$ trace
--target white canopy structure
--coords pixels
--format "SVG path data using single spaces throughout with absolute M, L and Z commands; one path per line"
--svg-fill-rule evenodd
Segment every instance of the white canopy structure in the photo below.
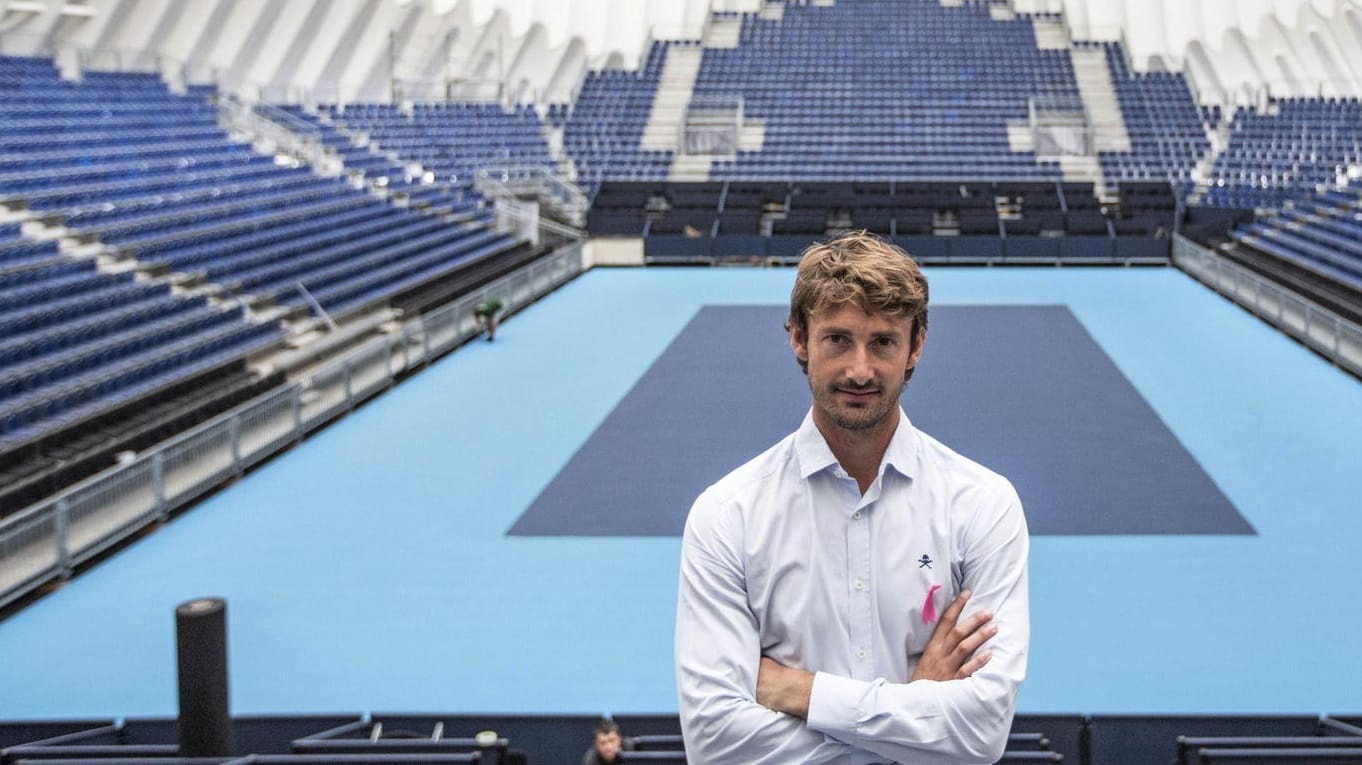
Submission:
M 56 54 L 64 66 L 160 68 L 170 76 L 219 85 L 248 99 L 345 101 L 443 97 L 548 102 L 568 101 L 588 68 L 634 67 L 652 39 L 701 38 L 710 10 L 759 11 L 765 0 L 299 0 L 0 0 L 0 51 L 15 54 Z M 1263 95 L 1362 96 L 1362 9 L 1356 0 L 1012 0 L 1018 12 L 1062 12 L 1073 39 L 1124 40 L 1137 69 L 1185 70 L 1204 103 L 1259 100 Z

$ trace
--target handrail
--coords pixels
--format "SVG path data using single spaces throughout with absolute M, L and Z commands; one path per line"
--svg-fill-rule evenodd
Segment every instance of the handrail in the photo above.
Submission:
M 1341 368 L 1362 377 L 1362 327 L 1315 303 L 1306 296 L 1299 294 L 1193 242 L 1180 234 L 1175 234 L 1173 244 L 1173 263 L 1187 273 L 1322 355 Z
M 341 104 L 341 89 L 335 85 L 315 85 L 308 87 L 292 85 L 264 84 L 251 80 L 246 80 L 238 70 L 230 70 L 224 73 L 220 73 L 217 82 L 220 91 L 232 94 L 239 99 L 253 103 L 286 104 L 294 104 L 310 108 L 314 108 L 321 104 Z
M 502 81 L 486 78 L 394 78 L 392 82 L 392 99 L 394 103 L 408 102 L 436 102 L 459 101 L 493 102 L 504 103 L 507 92 Z
M 505 166 L 484 166 L 474 171 L 474 186 L 479 192 L 491 197 L 518 203 L 520 198 L 517 189 L 511 186 L 526 184 L 541 200 L 556 204 L 563 215 L 579 225 L 583 224 L 588 202 L 580 187 L 545 167 L 534 165 L 509 165 Z M 541 216 L 539 220 L 540 230 L 549 231 L 573 239 L 582 239 L 586 235 L 579 230 L 556 223 Z M 506 208 L 519 210 L 515 203 Z M 525 217 L 516 212 L 517 219 Z
M 311 164 L 320 170 L 327 158 L 327 151 L 321 140 L 321 132 L 307 122 L 309 129 L 305 135 L 301 135 L 261 113 L 258 104 L 255 108 L 230 95 L 220 95 L 217 103 L 220 120 L 225 126 L 244 132 L 256 138 L 272 142 L 278 150 Z
M 491 183 L 505 189 L 507 194 L 514 194 L 507 185 L 512 181 L 540 184 L 542 193 L 559 201 L 564 204 L 585 206 L 587 201 L 586 196 L 579 186 L 550 169 L 540 165 L 485 165 L 478 168 L 474 174 L 475 183 Z
M 688 102 L 682 115 L 675 149 L 678 154 L 688 155 L 735 156 L 738 152 L 744 120 L 745 99 L 739 95 L 695 95 Z
M 1094 141 L 1092 121 L 1086 105 L 1079 96 L 1034 96 L 1028 99 L 1028 122 L 1031 130 L 1034 150 L 1038 157 L 1061 155 L 1091 156 L 1094 152 Z M 1062 130 L 1066 132 L 1052 134 L 1050 142 L 1042 141 L 1042 131 L 1045 127 L 1055 131 Z M 1053 144 L 1059 152 L 1047 153 L 1042 151 L 1042 144 L 1047 145 Z M 1074 138 L 1078 139 L 1076 145 L 1071 142 Z
M 300 118 L 288 111 L 274 104 L 268 103 L 257 103 L 254 108 L 257 113 L 295 133 L 300 133 L 320 140 L 322 132 L 318 126 Z

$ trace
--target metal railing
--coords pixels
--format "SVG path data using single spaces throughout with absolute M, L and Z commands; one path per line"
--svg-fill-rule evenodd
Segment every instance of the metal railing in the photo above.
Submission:
M 532 194 L 542 202 L 552 206 L 579 225 L 583 225 L 588 202 L 580 187 L 548 168 L 541 165 L 524 164 L 520 165 L 489 165 L 478 168 L 474 174 L 474 187 L 487 196 L 500 198 Z
M 1009 0 L 1008 5 L 1014 12 L 1035 14 L 1039 13 L 1056 14 L 1064 14 L 1064 0 Z
M 69 576 L 73 569 L 217 486 L 314 431 L 366 399 L 391 386 L 399 374 L 431 361 L 481 331 L 473 313 L 476 304 L 495 296 L 512 313 L 585 271 L 581 243 L 573 242 L 544 259 L 485 286 L 448 305 L 409 320 L 397 330 L 375 338 L 307 376 L 257 398 L 18 513 L 0 521 L 0 608 L 49 582 Z
M 261 103 L 284 104 L 294 104 L 312 108 L 322 105 L 338 104 L 342 102 L 342 94 L 339 86 L 318 84 L 307 86 L 276 84 L 267 85 L 246 81 L 230 73 L 219 76 L 218 82 L 219 88 L 224 92 L 234 92 L 240 99 Z M 387 93 L 379 100 L 388 101 Z
M 681 154 L 692 155 L 736 156 L 739 146 L 742 127 L 744 120 L 744 99 L 740 96 L 694 96 L 687 105 L 682 120 L 682 128 L 677 149 Z
M 256 104 L 254 108 L 257 113 L 269 120 L 276 123 L 294 133 L 320 141 L 323 137 L 321 128 L 274 104 L 261 102 Z
M 1035 154 L 1041 158 L 1064 156 L 1087 156 L 1093 154 L 1093 131 L 1091 121 L 1082 99 L 1076 96 L 1037 96 L 1028 99 L 1028 117 Z
M 498 80 L 483 78 L 394 78 L 392 82 L 392 102 L 488 102 L 509 105 L 509 90 L 504 83 Z
M 253 106 L 228 95 L 220 95 L 216 103 L 219 115 L 219 122 L 225 129 L 246 134 L 257 144 L 256 149 L 266 153 L 283 153 L 310 164 L 319 172 L 328 176 L 338 174 L 339 159 L 327 149 L 322 140 L 321 131 L 311 124 L 270 105 Z M 284 125 L 282 115 L 304 126 L 297 132 Z
M 1362 328 L 1297 293 L 1269 280 L 1230 260 L 1180 235 L 1175 235 L 1172 250 L 1174 264 L 1192 276 L 1241 306 L 1300 341 L 1338 366 L 1356 375 L 1362 376 Z

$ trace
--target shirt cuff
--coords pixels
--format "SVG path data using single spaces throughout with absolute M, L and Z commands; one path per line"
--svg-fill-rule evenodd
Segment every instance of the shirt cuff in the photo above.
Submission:
M 824 672 L 816 672 L 810 696 L 807 727 L 854 746 L 858 735 L 859 706 L 869 683 Z

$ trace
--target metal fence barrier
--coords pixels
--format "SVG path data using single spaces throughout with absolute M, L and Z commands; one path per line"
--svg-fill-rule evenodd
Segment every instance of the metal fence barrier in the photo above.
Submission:
M 474 305 L 495 296 L 512 313 L 585 271 L 581 243 L 573 243 L 448 305 L 405 322 L 400 329 L 375 338 L 303 378 L 261 396 L 18 513 L 0 521 L 0 608 L 50 581 L 68 576 L 77 566 L 282 449 L 393 384 L 397 376 L 435 358 L 481 331 L 473 315 Z
M 1340 367 L 1362 377 L 1362 328 L 1300 295 L 1178 235 L 1173 242 L 1173 261 L 1177 266 L 1225 296 L 1303 343 Z

